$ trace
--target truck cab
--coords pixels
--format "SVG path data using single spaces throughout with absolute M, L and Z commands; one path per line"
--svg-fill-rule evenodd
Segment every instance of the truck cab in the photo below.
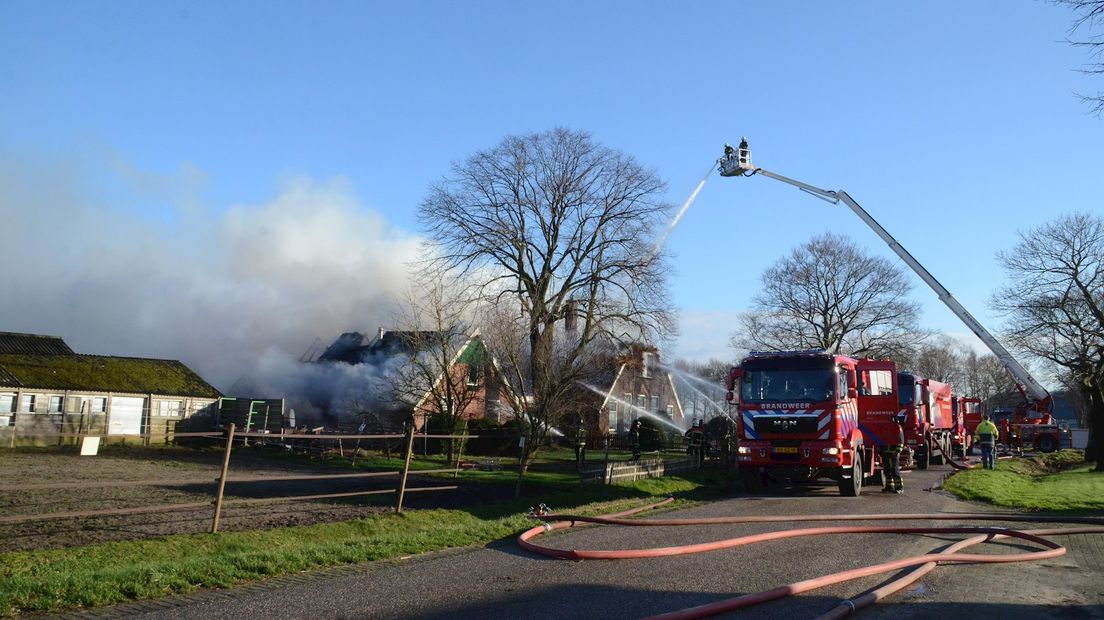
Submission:
M 886 438 L 896 438 L 896 371 L 892 361 L 864 360 L 814 351 L 751 353 L 729 376 L 729 400 L 734 401 L 737 409 L 737 463 L 748 487 L 760 491 L 767 479 L 805 482 L 825 477 L 836 481 L 842 495 L 855 496 L 860 494 L 864 478 L 872 473 L 876 463 L 877 446 Z
M 899 413 L 905 417 L 904 428 L 906 447 L 904 458 L 906 466 L 926 469 L 930 463 L 941 464 L 945 454 L 952 450 L 955 427 L 955 402 L 951 385 L 923 377 L 910 372 L 898 372 Z

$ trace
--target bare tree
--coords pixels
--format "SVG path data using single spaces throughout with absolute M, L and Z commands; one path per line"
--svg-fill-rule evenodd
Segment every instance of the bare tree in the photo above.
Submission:
M 918 326 L 918 305 L 906 298 L 912 286 L 902 271 L 884 258 L 867 255 L 845 236 L 825 233 L 796 248 L 765 271 L 761 277 L 762 288 L 753 301 L 753 311 L 741 316 L 741 331 L 733 336 L 732 345 L 737 348 L 774 350 L 822 348 L 834 353 L 874 356 L 890 356 L 918 343 L 925 335 Z
M 501 373 L 502 389 L 516 425 L 520 442 L 520 464 L 515 494 L 520 495 L 522 480 L 529 464 L 555 425 L 563 428 L 577 424 L 575 419 L 565 419 L 588 409 L 596 409 L 598 405 L 590 391 L 584 388 L 609 365 L 607 361 L 612 357 L 612 349 L 604 341 L 596 340 L 579 352 L 574 335 L 566 330 L 557 330 L 547 353 L 546 362 L 549 372 L 543 382 L 534 387 L 532 381 L 534 360 L 528 336 L 529 318 L 501 306 L 490 305 L 481 312 L 481 331 L 488 350 L 493 352 L 496 370 Z
M 994 305 L 1009 317 L 1008 333 L 1011 341 L 1016 347 L 1049 364 L 1059 373 L 1067 372 L 1089 405 L 1090 443 L 1097 448 L 1102 445 L 1104 426 L 1104 218 L 1082 213 L 1063 216 L 1051 223 L 1020 234 L 1020 242 L 1010 251 L 998 253 L 998 257 L 1013 282 L 994 296 Z M 1104 471 L 1104 450 L 1096 450 L 1096 471 Z
M 1067 42 L 1076 47 L 1087 48 L 1089 57 L 1092 61 L 1080 72 L 1092 75 L 1104 75 L 1104 62 L 1102 58 L 1104 54 L 1104 34 L 1094 33 L 1090 30 L 1104 25 L 1104 0 L 1053 0 L 1055 4 L 1067 6 L 1075 12 L 1076 16 L 1071 26 L 1070 31 L 1071 36 L 1076 32 L 1084 28 L 1090 31 L 1087 37 L 1078 39 L 1068 39 Z M 1080 100 L 1088 105 L 1092 114 L 1098 116 L 1104 115 L 1104 92 L 1099 92 L 1094 95 L 1077 94 Z
M 637 340 L 661 338 L 673 333 L 673 318 L 667 294 L 665 256 L 654 246 L 655 232 L 669 215 L 670 206 L 660 200 L 665 184 L 631 157 L 595 143 L 588 133 L 560 129 L 510 138 L 453 166 L 451 176 L 433 185 L 419 209 L 420 221 L 436 244 L 427 263 L 427 272 L 471 275 L 478 283 L 475 297 L 506 309 L 516 309 L 528 359 L 519 361 L 514 386 L 522 395 L 516 401 L 524 403 L 525 415 L 517 418 L 519 424 L 546 431 L 566 413 L 567 397 L 590 359 L 590 351 L 598 340 Z
M 410 359 L 392 375 L 392 385 L 398 397 L 412 406 L 413 414 L 428 425 L 430 417 L 439 418 L 447 434 L 462 434 L 466 428 L 467 412 L 479 393 L 476 389 L 483 377 L 487 356 L 479 335 L 470 331 L 469 305 L 455 294 L 459 288 L 438 281 L 420 286 L 408 292 L 397 319 L 402 329 L 396 333 Z M 447 443 L 448 462 L 454 463 L 462 448 L 462 439 L 450 439 Z
M 978 355 L 976 351 L 968 349 L 962 352 L 962 371 L 963 383 L 961 391 L 964 395 L 979 398 L 988 410 L 1001 406 L 1012 405 L 1019 399 L 1015 380 L 995 355 L 991 354 Z
M 954 384 L 961 389 L 963 382 L 963 346 L 961 342 L 947 335 L 942 335 L 931 339 L 895 358 L 899 368 L 909 370 L 921 376 L 943 382 Z

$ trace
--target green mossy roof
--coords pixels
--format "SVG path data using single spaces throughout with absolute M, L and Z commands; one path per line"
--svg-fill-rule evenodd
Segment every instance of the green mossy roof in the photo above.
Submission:
M 457 358 L 457 362 L 466 364 L 470 366 L 475 366 L 482 367 L 486 362 L 486 350 L 480 338 L 477 336 L 468 341 L 464 349 Z
M 13 377 L 17 383 L 10 386 L 34 389 L 99 391 L 215 398 L 222 396 L 220 392 L 179 361 L 87 355 L 48 355 L 0 354 L 0 377 Z

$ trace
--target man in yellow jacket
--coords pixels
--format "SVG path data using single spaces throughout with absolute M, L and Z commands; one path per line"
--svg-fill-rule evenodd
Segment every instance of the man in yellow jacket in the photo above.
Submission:
M 983 415 L 983 421 L 979 423 L 975 430 L 974 441 L 979 445 L 981 450 L 983 467 L 987 469 L 995 469 L 994 455 L 996 440 L 998 433 L 997 427 L 990 419 L 989 415 Z

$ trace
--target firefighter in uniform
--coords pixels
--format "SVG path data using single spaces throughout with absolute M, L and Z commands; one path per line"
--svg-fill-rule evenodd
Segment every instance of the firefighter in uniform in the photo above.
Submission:
M 903 482 L 901 476 L 899 457 L 904 445 L 904 434 L 902 425 L 904 421 L 903 416 L 895 416 L 893 419 L 895 423 L 895 437 L 888 439 L 886 443 L 881 446 L 881 455 L 884 484 L 883 492 L 903 493 Z
M 632 457 L 632 461 L 638 461 L 640 458 L 640 435 L 641 423 L 639 418 L 632 423 L 629 433 L 630 442 L 633 456 Z
M 585 464 L 585 456 L 587 436 L 587 432 L 584 420 L 581 416 L 578 421 L 578 425 L 576 433 L 575 447 L 577 470 L 581 472 Z
M 689 437 L 689 449 L 691 457 L 699 468 L 704 466 L 705 439 L 704 426 L 702 420 L 698 419 L 688 433 Z
M 994 456 L 996 440 L 999 432 L 996 425 L 991 421 L 989 415 L 984 415 L 983 420 L 975 429 L 974 441 L 980 446 L 982 457 L 982 464 L 985 469 L 995 469 L 995 463 Z

